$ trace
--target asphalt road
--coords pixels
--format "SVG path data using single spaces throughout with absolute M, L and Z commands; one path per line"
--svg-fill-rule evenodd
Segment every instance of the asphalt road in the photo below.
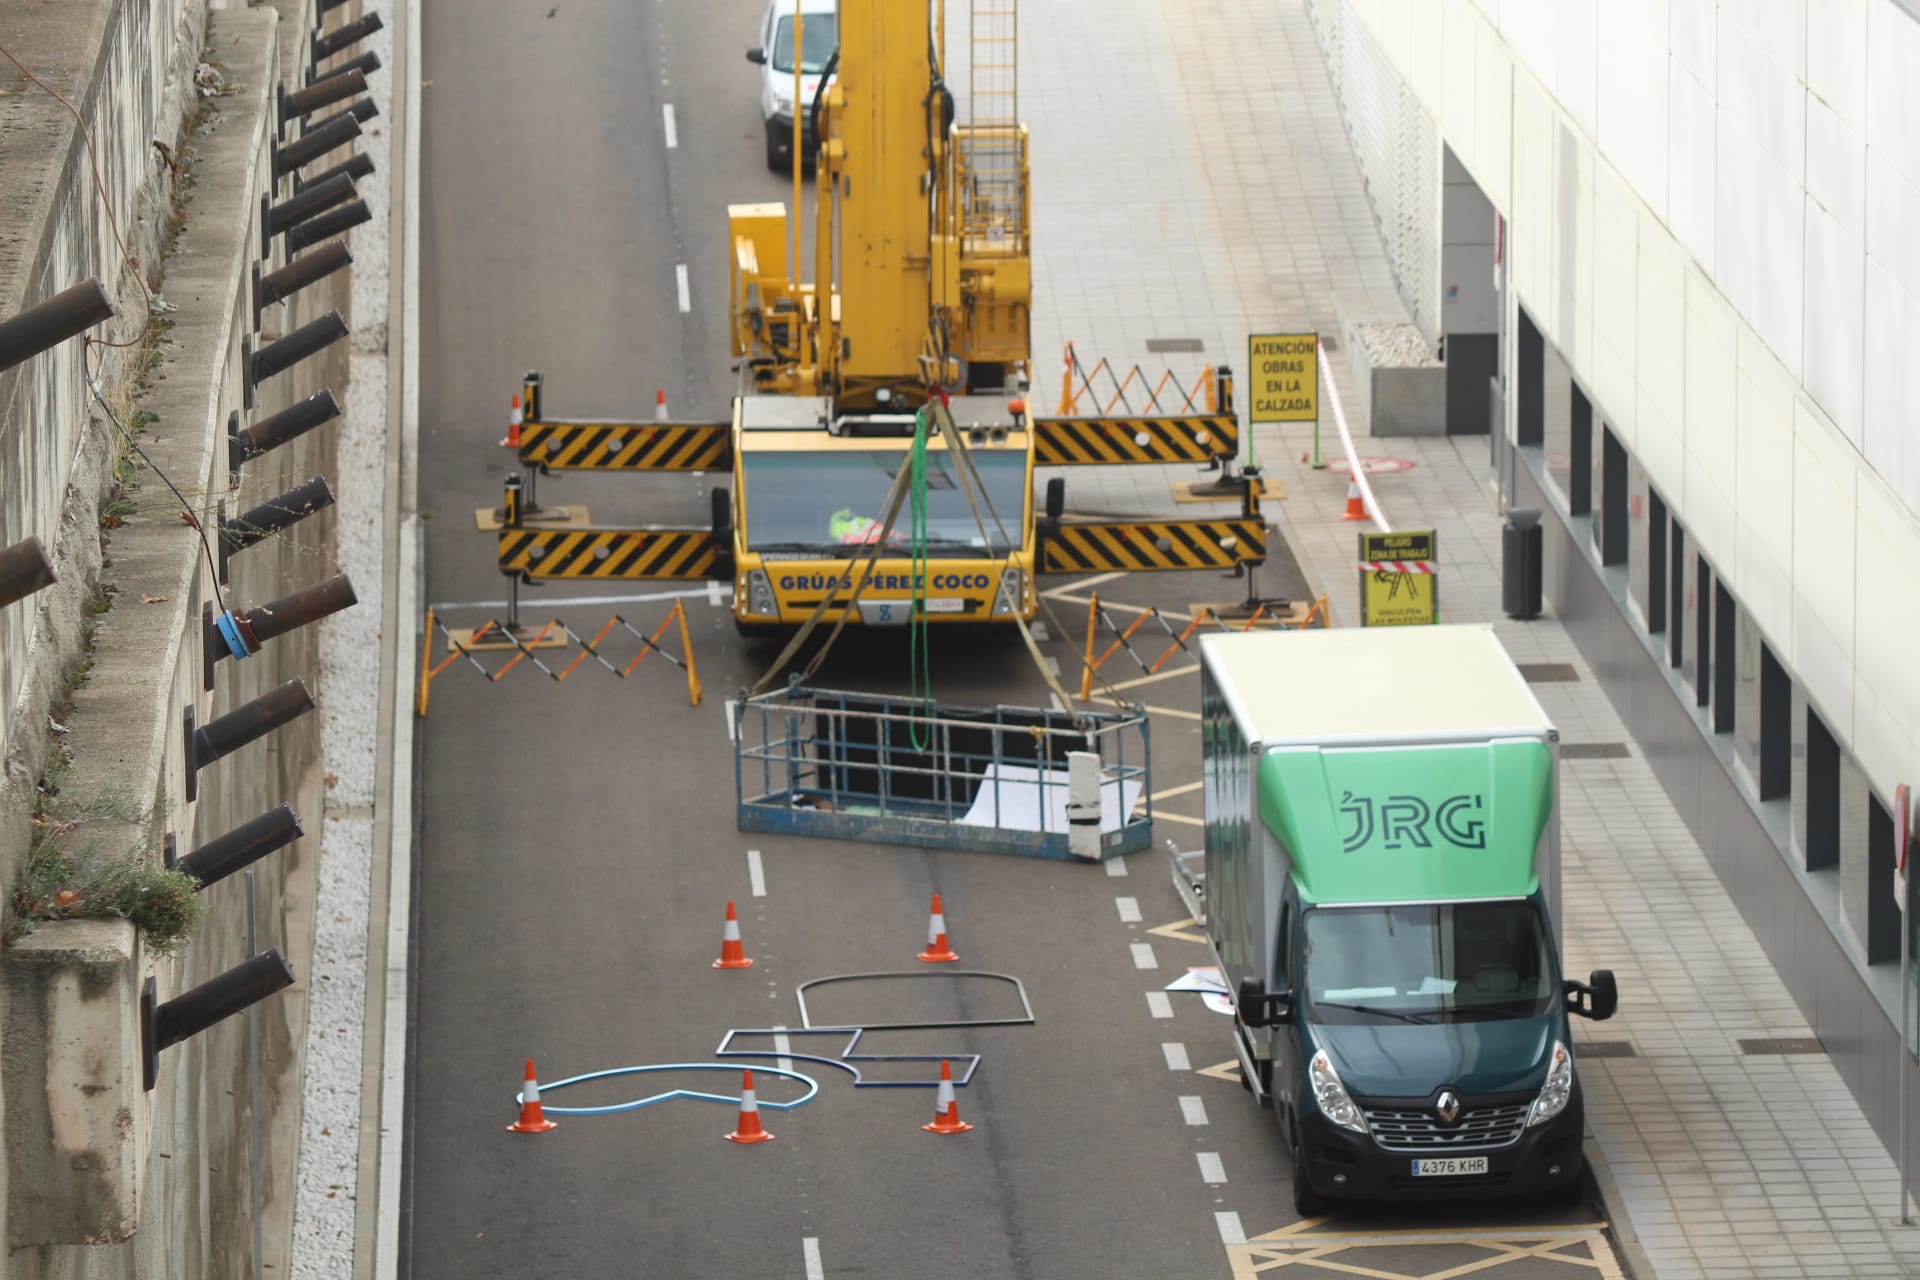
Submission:
M 690 1276 L 1091 1277 L 1236 1275 L 1228 1241 L 1290 1226 L 1288 1161 L 1271 1121 L 1236 1084 L 1227 1019 L 1178 994 L 1161 1018 L 1148 996 L 1206 957 L 1185 919 L 1157 851 L 1108 868 L 739 833 L 724 701 L 763 671 L 771 651 L 740 642 L 716 597 L 694 585 L 686 606 L 707 700 L 691 708 L 679 672 L 653 658 L 622 682 L 589 663 L 560 685 L 524 664 L 493 685 L 458 663 L 436 682 L 422 744 L 407 1272 L 414 1277 Z M 724 414 L 733 383 L 725 348 L 725 204 L 787 198 L 788 185 L 765 171 L 752 68 L 744 62 L 762 0 L 564 0 L 534 5 L 427 2 L 424 37 L 422 468 L 429 598 L 467 626 L 494 614 L 504 586 L 470 511 L 496 502 L 509 455 L 499 447 L 508 396 L 527 367 L 543 369 L 552 406 L 571 415 L 645 415 L 657 386 L 684 415 Z M 536 1058 L 542 1080 L 631 1065 L 709 1062 L 727 1030 L 798 1026 L 795 986 L 831 974 L 913 971 L 932 893 L 941 892 L 961 967 L 1017 976 L 1032 1004 L 1034 1025 L 871 1034 L 866 1051 L 983 1056 L 959 1103 L 974 1132 L 946 1138 L 920 1132 L 934 1105 L 927 1088 L 856 1088 L 846 1071 L 797 1060 L 821 1094 L 793 1112 L 763 1111 L 772 1144 L 730 1145 L 733 1108 L 685 1099 L 613 1116 L 569 1118 L 540 1138 L 506 1133 L 524 1059 Z M 842 985 L 814 994 L 816 1021 L 972 1021 L 1013 1011 L 1005 983 L 946 978 Z M 1197 677 L 1185 673 L 1131 691 L 1152 706 L 1158 840 L 1198 843 Z M 935 632 L 938 695 L 964 704 L 1044 703 L 1044 686 L 1018 644 Z M 588 501 L 601 518 L 704 519 L 704 479 L 549 479 L 544 501 Z M 1590 1220 L 1591 1213 L 1513 1204 L 1427 1215 L 1365 1212 L 1316 1231 L 1502 1230 Z M 863 690 L 907 687 L 898 635 L 845 640 L 820 682 Z M 681 1071 L 591 1084 L 547 1095 L 553 1105 L 608 1104 L 682 1087 L 732 1095 L 737 1076 Z M 556 585 L 525 593 L 527 617 L 559 616 L 589 634 L 615 610 L 650 630 L 671 601 L 551 605 L 584 592 Z M 1203 574 L 1102 584 L 1102 598 L 1183 607 L 1237 590 Z M 753 969 L 714 971 L 727 900 L 736 899 Z M 1065 588 L 1049 651 L 1071 673 L 1085 598 Z M 1554 1277 L 1574 1268 L 1534 1257 L 1507 1274 Z M 796 1085 L 762 1076 L 764 1102 L 792 1099 Z M 663 105 L 672 104 L 677 146 L 666 147 Z M 688 310 L 678 307 L 678 266 L 691 280 Z M 1290 590 L 1278 565 L 1262 590 Z

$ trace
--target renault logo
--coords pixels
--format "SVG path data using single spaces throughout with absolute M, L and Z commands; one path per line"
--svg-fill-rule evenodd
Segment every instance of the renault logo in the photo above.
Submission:
M 1436 1113 L 1442 1122 L 1449 1125 L 1453 1124 L 1459 1116 L 1461 1106 L 1459 1097 L 1452 1090 L 1442 1090 L 1437 1099 L 1435 1109 Z

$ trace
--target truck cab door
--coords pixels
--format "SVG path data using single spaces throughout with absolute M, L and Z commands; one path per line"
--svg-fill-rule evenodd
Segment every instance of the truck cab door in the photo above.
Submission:
M 1292 1016 L 1284 1023 L 1270 1029 L 1271 1058 L 1268 1066 L 1270 1077 L 1266 1084 L 1274 1099 L 1276 1115 L 1283 1118 L 1291 1114 L 1299 1054 L 1297 1030 L 1303 993 L 1296 991 Z M 1299 967 L 1294 953 L 1297 925 L 1294 893 L 1290 879 L 1283 898 L 1275 952 L 1275 972 L 1271 976 L 1272 990 L 1277 992 L 1294 991 Z

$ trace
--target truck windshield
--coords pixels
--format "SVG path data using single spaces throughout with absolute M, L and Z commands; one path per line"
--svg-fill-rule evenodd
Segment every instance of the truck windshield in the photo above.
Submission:
M 1553 1008 L 1553 979 L 1542 921 L 1533 903 L 1526 901 L 1314 909 L 1307 914 L 1303 988 L 1316 1020 L 1324 1023 L 1433 1022 L 1538 1017 Z
M 824 70 L 837 45 L 837 16 L 832 13 L 803 13 L 802 43 L 803 47 L 803 74 L 816 75 Z M 789 13 L 778 20 L 771 60 L 773 71 L 791 74 L 793 70 L 794 23 Z
M 746 546 L 763 551 L 827 550 L 866 545 L 878 538 L 897 471 L 909 461 L 907 451 L 897 450 L 745 453 L 742 457 L 746 503 Z M 951 455 L 941 450 L 927 451 L 926 533 L 928 554 L 935 557 L 1002 556 L 1017 548 L 1022 537 L 1026 498 L 1025 452 L 992 452 L 982 449 L 972 455 L 998 523 L 982 502 L 977 521 Z M 903 500 L 888 541 L 904 555 L 912 549 L 911 503 Z

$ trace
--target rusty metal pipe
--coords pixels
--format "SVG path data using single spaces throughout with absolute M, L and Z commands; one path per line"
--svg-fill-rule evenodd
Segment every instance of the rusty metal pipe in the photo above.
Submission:
M 366 92 L 365 73 L 357 69 L 328 76 L 302 89 L 290 91 L 282 89 L 279 100 L 282 124 L 295 117 L 302 117 L 318 109 L 349 98 L 356 97 Z
M 111 317 L 115 311 L 98 279 L 90 279 L 41 301 L 0 324 L 0 370 L 10 368 Z
M 351 264 L 351 255 L 344 242 L 334 242 L 295 259 L 276 271 L 261 275 L 256 264 L 254 282 L 254 329 L 258 329 L 260 312 L 267 306 L 281 301 L 304 288 Z
M 142 995 L 142 1047 L 144 1088 L 149 1092 L 157 1085 L 158 1054 L 291 985 L 296 978 L 283 953 L 276 947 L 256 955 L 229 970 L 163 1004 L 157 1002 L 154 978 L 147 978 Z
M 37 538 L 31 537 L 0 551 L 0 607 L 4 607 L 40 590 L 56 581 L 54 571 Z
M 231 521 L 222 520 L 219 531 L 223 572 L 228 557 L 334 503 L 335 496 L 325 476 L 314 476 L 308 481 L 240 515 Z
M 232 418 L 229 440 L 229 470 L 237 471 L 242 463 L 274 449 L 331 420 L 341 413 L 340 407 L 331 389 L 326 388 L 248 427 L 239 428 L 237 414 Z
M 324 128 L 306 131 L 297 138 L 275 149 L 274 158 L 275 176 L 283 176 L 296 170 L 328 153 L 357 139 L 361 133 L 359 120 L 348 114 L 336 117 Z
M 371 97 L 363 97 L 354 102 L 349 108 L 311 123 L 308 128 L 316 131 L 332 125 L 334 121 L 350 116 L 363 124 L 379 116 L 379 109 Z
M 342 173 L 356 181 L 371 175 L 375 169 L 374 161 L 364 152 L 354 154 L 345 161 L 313 175 L 309 180 L 302 181 L 299 175 L 295 175 L 295 190 L 299 191 Z
M 195 730 L 192 735 L 193 753 L 190 763 L 196 772 L 312 710 L 315 704 L 304 682 L 296 678 Z
M 312 45 L 313 61 L 317 63 L 347 48 L 384 28 L 384 21 L 378 12 L 371 12 L 328 33 L 315 36 Z
M 356 604 L 357 597 L 347 576 L 342 573 L 319 583 L 244 612 L 236 611 L 236 621 L 261 644 Z
M 370 74 L 380 69 L 382 64 L 377 54 L 369 51 L 323 74 L 317 65 L 310 66 L 307 79 L 310 85 L 320 79 L 354 70 L 360 71 L 364 74 Z
M 255 386 L 319 352 L 348 334 L 348 327 L 337 309 L 250 353 L 247 370 L 250 386 Z
M 289 252 L 298 252 L 312 245 L 340 234 L 373 219 L 365 201 L 356 199 L 288 229 L 286 233 L 286 244 Z
M 308 183 L 289 199 L 267 209 L 263 221 L 268 235 L 277 234 L 337 204 L 352 198 L 356 194 L 353 179 L 345 174 L 335 174 L 324 180 Z
M 227 877 L 303 836 L 304 832 L 291 806 L 284 803 L 192 851 L 175 865 L 198 880 L 203 888 Z

